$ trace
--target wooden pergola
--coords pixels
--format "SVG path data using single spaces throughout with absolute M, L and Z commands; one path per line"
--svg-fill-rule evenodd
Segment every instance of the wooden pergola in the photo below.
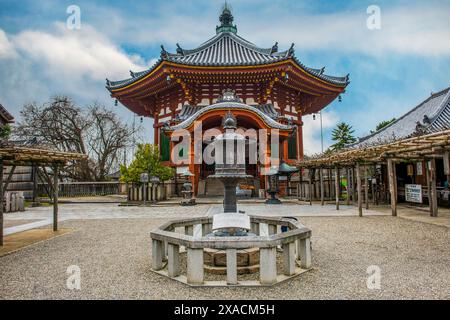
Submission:
M 362 217 L 362 188 L 361 167 L 379 164 L 386 164 L 388 169 L 389 188 L 391 207 L 393 216 L 397 216 L 397 177 L 395 164 L 402 162 L 412 162 L 427 161 L 426 171 L 429 194 L 430 212 L 431 216 L 436 217 L 438 212 L 436 182 L 436 159 L 441 158 L 444 160 L 444 172 L 450 179 L 450 166 L 449 162 L 450 140 L 450 130 L 446 130 L 430 134 L 417 136 L 392 142 L 385 144 L 349 149 L 323 156 L 298 162 L 298 166 L 309 170 L 310 176 L 314 174 L 315 170 L 319 170 L 321 186 L 321 200 L 323 205 L 323 169 L 335 170 L 336 207 L 339 211 L 340 185 L 340 177 L 339 170 L 345 168 L 347 171 L 347 177 L 354 176 L 351 172 L 356 171 L 356 184 L 359 213 Z M 368 178 L 366 171 L 365 179 L 366 207 L 368 210 Z M 310 178 L 310 201 L 311 197 L 312 184 Z M 347 197 L 347 204 L 350 198 Z
M 20 147 L 9 145 L 4 146 L 0 146 L 0 246 L 3 246 L 3 219 L 5 194 L 9 184 L 11 181 L 15 170 L 17 166 L 29 166 L 42 167 L 44 172 L 42 178 L 48 182 L 49 190 L 49 195 L 53 200 L 53 230 L 58 231 L 58 192 L 59 186 L 58 173 L 60 168 L 70 161 L 75 161 L 86 160 L 87 156 L 83 154 L 62 152 L 50 150 Z M 5 182 L 4 180 L 4 168 L 6 166 L 12 167 Z M 47 173 L 45 168 L 51 166 L 53 170 L 53 181 Z

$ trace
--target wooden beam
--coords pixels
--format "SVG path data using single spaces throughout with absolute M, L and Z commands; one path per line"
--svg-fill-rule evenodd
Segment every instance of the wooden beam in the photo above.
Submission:
M 396 179 L 397 181 L 395 164 L 392 159 L 388 159 L 388 172 L 389 182 L 390 198 L 391 204 L 392 216 L 397 216 L 397 184 Z
M 361 217 L 363 216 L 362 199 L 362 184 L 361 186 L 362 179 L 361 181 L 360 165 L 358 162 L 356 165 L 356 177 L 358 202 L 358 208 L 359 216 Z
M 340 178 L 339 167 L 336 167 L 335 170 L 335 187 L 336 205 L 336 210 L 339 210 L 339 206 L 340 190 Z M 331 179 L 331 176 L 330 177 Z

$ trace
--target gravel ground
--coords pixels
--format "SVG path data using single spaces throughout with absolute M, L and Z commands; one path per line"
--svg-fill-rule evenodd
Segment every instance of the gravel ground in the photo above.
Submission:
M 307 217 L 300 220 L 313 230 L 313 270 L 285 283 L 269 288 L 193 288 L 150 272 L 151 253 L 149 231 L 168 220 L 159 218 L 68 221 L 61 223 L 61 227 L 77 229 L 74 233 L 31 246 L 13 254 L 0 258 L 0 299 L 450 299 L 450 229 L 442 227 L 391 217 Z M 67 277 L 66 270 L 69 265 L 78 265 L 81 269 L 81 291 L 69 291 L 65 285 Z M 377 265 L 382 269 L 381 290 L 368 290 L 366 285 L 367 269 L 371 265 Z

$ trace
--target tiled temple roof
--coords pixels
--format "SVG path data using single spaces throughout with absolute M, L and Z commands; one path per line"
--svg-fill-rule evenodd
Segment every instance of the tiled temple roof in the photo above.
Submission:
M 271 128 L 283 130 L 293 130 L 295 126 L 291 125 L 285 125 L 278 122 L 267 114 L 258 108 L 252 106 L 237 102 L 220 102 L 209 106 L 201 107 L 197 107 L 189 109 L 189 111 L 196 111 L 188 115 L 187 112 L 180 123 L 175 125 L 171 127 L 167 124 L 167 126 L 163 129 L 169 131 L 174 131 L 179 129 L 183 129 L 187 128 L 194 123 L 194 121 L 204 114 L 211 111 L 225 108 L 231 111 L 234 109 L 242 110 L 246 110 L 252 112 L 256 114 Z
M 4 108 L 0 103 L 0 111 L 1 123 L 14 123 L 14 117 L 8 112 L 6 108 Z
M 248 41 L 237 35 L 237 27 L 232 25 L 233 17 L 226 17 L 232 21 L 227 20 L 223 20 L 223 12 L 221 18 L 222 25 L 217 28 L 217 34 L 212 38 L 201 45 L 197 48 L 190 50 L 186 50 L 182 48 L 177 44 L 178 49 L 176 53 L 168 53 L 162 45 L 161 58 L 150 69 L 140 72 L 131 72 L 131 78 L 120 81 L 111 81 L 107 80 L 107 88 L 110 90 L 119 89 L 143 78 L 154 70 L 164 61 L 190 66 L 207 66 L 228 67 L 265 65 L 285 61 L 291 59 L 303 70 L 313 76 L 335 85 L 345 86 L 349 83 L 349 79 L 348 75 L 344 77 L 336 77 L 324 74 L 324 68 L 320 69 L 309 68 L 303 65 L 294 55 L 294 44 L 287 50 L 279 52 L 277 43 L 271 48 L 260 48 Z M 227 11 L 226 14 L 232 14 Z
M 374 133 L 365 137 L 359 139 L 359 142 L 349 147 L 362 147 L 388 143 L 393 141 L 410 137 L 416 135 L 425 134 L 429 134 L 450 129 L 450 87 L 437 93 L 433 94 L 427 99 L 404 115 L 389 125 Z

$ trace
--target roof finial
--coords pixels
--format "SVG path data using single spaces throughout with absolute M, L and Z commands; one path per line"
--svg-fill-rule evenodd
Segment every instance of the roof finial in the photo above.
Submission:
M 162 58 L 166 58 L 168 54 L 168 53 L 165 49 L 163 45 L 161 45 L 161 56 Z
M 176 44 L 177 48 L 177 54 L 183 55 L 184 57 L 184 51 L 179 44 L 179 43 Z
M 278 51 L 278 42 L 276 42 L 272 48 L 271 50 L 271 54 L 279 52 Z
M 289 55 L 292 55 L 294 52 L 294 48 L 295 44 L 293 43 L 292 43 L 290 48 L 288 52 Z
M 219 33 L 224 32 L 228 32 L 237 33 L 237 29 L 235 25 L 233 25 L 234 18 L 232 13 L 232 9 L 230 5 L 225 0 L 225 4 L 222 8 L 221 16 L 220 14 L 219 20 L 222 24 L 216 28 L 216 32 Z

